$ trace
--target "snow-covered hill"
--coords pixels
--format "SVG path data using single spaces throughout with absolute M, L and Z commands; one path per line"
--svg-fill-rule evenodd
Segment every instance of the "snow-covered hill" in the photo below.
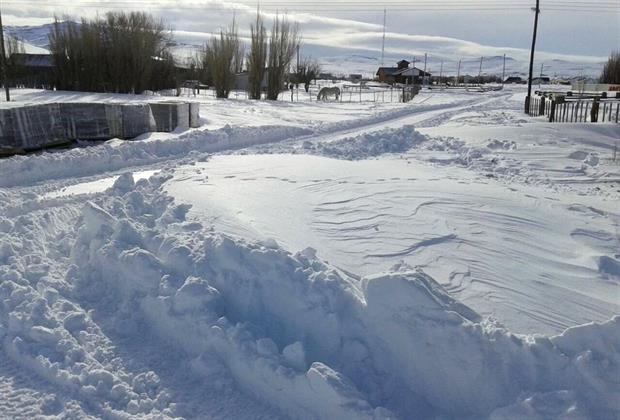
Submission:
M 461 74 L 478 75 L 480 68 L 480 57 L 474 57 L 465 53 L 459 54 L 460 44 L 465 41 L 440 39 L 433 42 L 426 39 L 418 42 L 414 39 L 408 40 L 395 39 L 392 43 L 394 48 L 388 48 L 384 60 L 384 65 L 391 66 L 402 59 L 414 62 L 414 54 L 397 53 L 393 51 L 404 51 L 408 47 L 428 52 L 427 69 L 434 74 L 457 75 L 458 61 L 461 60 Z M 380 53 L 375 47 L 361 47 L 357 45 L 353 47 L 322 45 L 310 39 L 304 43 L 303 54 L 317 58 L 322 64 L 324 71 L 339 75 L 345 75 L 356 73 L 372 78 L 381 64 Z M 544 56 L 536 61 L 535 74 L 540 73 L 540 64 L 544 65 L 544 74 L 561 78 L 579 76 L 599 77 L 604 61 L 576 57 L 572 60 Z M 175 32 L 172 49 L 180 61 L 194 56 L 208 38 L 209 34 L 179 30 Z M 37 26 L 10 26 L 6 28 L 8 32 L 20 38 L 33 47 L 49 49 L 48 35 L 52 24 Z M 528 66 L 527 55 L 513 49 L 507 49 L 506 66 L 506 75 L 526 75 Z M 483 57 L 481 73 L 491 75 L 502 75 L 504 62 L 503 55 L 492 55 Z M 422 52 L 415 56 L 416 66 L 420 68 L 424 67 L 424 53 Z

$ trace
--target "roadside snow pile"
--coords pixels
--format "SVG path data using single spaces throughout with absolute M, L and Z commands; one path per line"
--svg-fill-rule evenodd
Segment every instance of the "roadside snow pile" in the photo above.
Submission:
M 366 133 L 355 137 L 351 137 L 329 142 L 321 142 L 314 144 L 306 141 L 302 146 L 304 153 L 317 154 L 340 159 L 353 160 L 364 159 L 377 156 L 388 153 L 402 153 L 427 140 L 428 138 L 416 131 L 412 125 L 407 125 L 397 129 L 386 129 L 379 131 Z
M 156 373 L 136 375 L 122 369 L 108 352 L 112 344 L 99 332 L 102 324 L 137 342 L 155 338 L 174 349 L 169 358 L 182 359 L 208 382 L 222 372 L 212 366 L 222 363 L 241 389 L 294 418 L 452 418 L 507 418 L 522 414 L 550 418 L 583 414 L 585 418 L 614 418 L 620 410 L 620 316 L 602 324 L 590 324 L 570 329 L 557 337 L 516 336 L 451 298 L 430 276 L 402 264 L 385 273 L 353 281 L 317 258 L 312 248 L 291 255 L 272 241 L 250 243 L 219 235 L 197 223 L 184 220 L 189 207 L 175 204 L 161 189 L 166 174 L 135 182 L 124 174 L 107 194 L 85 205 L 79 219 L 68 270 L 63 281 L 70 289 L 61 293 L 24 275 L 16 260 L 1 260 L 0 321 L 3 350 L 20 363 L 99 408 L 101 414 L 175 415 L 173 400 L 161 387 Z
M 311 133 L 309 129 L 287 126 L 240 127 L 226 126 L 221 129 L 212 131 L 204 130 L 191 131 L 170 139 L 160 140 L 134 141 L 118 143 L 111 142 L 93 147 L 77 148 L 59 153 L 42 153 L 38 155 L 16 156 L 1 160 L 0 165 L 0 187 L 10 187 L 59 178 L 85 176 L 140 165 L 148 164 L 176 158 L 181 158 L 193 153 L 210 153 L 253 145 L 279 141 Z

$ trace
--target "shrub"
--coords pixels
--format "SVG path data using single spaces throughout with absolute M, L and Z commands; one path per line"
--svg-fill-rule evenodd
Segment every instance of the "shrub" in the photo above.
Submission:
M 296 82 L 304 84 L 305 91 L 308 92 L 309 90 L 310 82 L 318 77 L 321 72 L 321 67 L 318 61 L 311 59 L 305 58 L 300 64 L 297 70 L 296 77 Z
M 235 83 L 235 75 L 242 67 L 243 51 L 239 39 L 235 23 L 233 19 L 233 24 L 225 31 L 220 31 L 220 35 L 214 37 L 205 45 L 204 58 L 204 64 L 208 71 L 215 89 L 217 98 L 227 98 Z

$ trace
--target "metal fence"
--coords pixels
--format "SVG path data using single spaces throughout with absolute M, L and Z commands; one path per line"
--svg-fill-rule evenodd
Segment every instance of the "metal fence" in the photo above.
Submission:
M 307 102 L 318 101 L 317 97 L 321 88 L 326 87 L 337 87 L 341 90 L 337 102 L 352 103 L 368 102 L 387 103 L 408 102 L 420 92 L 420 85 L 398 86 L 369 86 L 362 84 L 344 84 L 327 83 L 311 85 L 307 91 L 301 86 L 292 90 L 281 90 L 277 100 L 289 102 Z M 192 89 L 192 88 L 183 87 L 178 90 L 159 91 L 158 94 L 166 96 L 185 96 L 190 97 L 203 96 L 216 97 L 215 90 L 211 88 Z M 246 91 L 242 90 L 234 90 L 230 92 L 229 99 L 248 99 L 248 95 Z M 336 101 L 333 97 L 329 100 Z
M 546 92 L 537 92 L 527 104 L 527 111 L 530 116 L 546 116 L 549 122 L 565 122 L 572 123 L 587 122 L 598 123 L 596 122 L 608 123 L 612 122 L 616 123 L 620 123 L 620 97 L 610 98 L 603 94 L 592 94 L 568 95 Z

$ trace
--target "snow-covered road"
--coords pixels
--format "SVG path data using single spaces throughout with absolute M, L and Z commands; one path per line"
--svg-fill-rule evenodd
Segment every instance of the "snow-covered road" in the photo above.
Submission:
M 618 125 L 550 124 L 521 115 L 522 89 L 490 93 L 423 92 L 410 104 L 269 103 L 201 98 L 204 127 L 184 133 L 148 136 L 137 142 L 112 141 L 90 147 L 0 159 L 0 418 L 312 418 L 335 419 L 364 418 L 615 418 L 620 412 L 620 327 L 620 248 L 620 156 L 614 159 L 620 137 Z M 135 97 L 23 92 L 23 100 L 143 100 Z

